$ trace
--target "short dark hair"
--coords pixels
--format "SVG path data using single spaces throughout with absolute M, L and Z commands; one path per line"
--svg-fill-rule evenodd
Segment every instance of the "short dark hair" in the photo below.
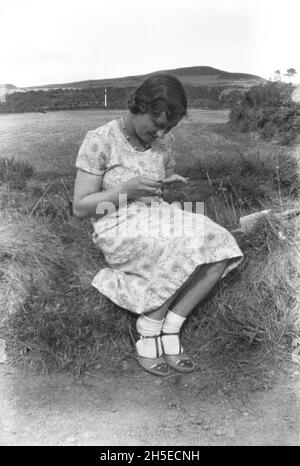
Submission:
M 134 92 L 128 100 L 128 107 L 131 113 L 135 114 L 148 112 L 153 116 L 159 116 L 162 112 L 166 112 L 167 120 L 173 120 L 180 119 L 187 114 L 187 99 L 185 91 L 181 82 L 174 76 L 168 73 L 155 73 L 145 80 Z

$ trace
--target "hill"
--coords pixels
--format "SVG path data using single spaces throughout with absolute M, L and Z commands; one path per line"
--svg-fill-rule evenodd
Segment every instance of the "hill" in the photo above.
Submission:
M 27 91 L 23 89 L 18 87 L 11 84 L 0 84 L 0 88 L 5 90 L 6 92 L 6 93 L 10 94 L 16 92 L 25 92 Z
M 0 84 L 0 102 L 5 100 L 7 96 L 13 94 L 17 92 L 26 92 L 25 90 L 17 87 L 11 84 Z
M 162 71 L 171 73 L 180 79 L 184 85 L 199 86 L 206 86 L 210 87 L 214 86 L 229 87 L 237 87 L 246 88 L 260 83 L 265 80 L 259 76 L 243 73 L 238 73 L 228 72 L 211 67 L 205 66 L 195 66 Z M 81 81 L 68 83 L 43 85 L 44 86 L 35 86 L 27 87 L 26 90 L 74 89 L 77 89 L 101 87 L 108 87 L 129 88 L 138 86 L 139 84 L 153 73 L 146 73 L 148 74 L 115 78 L 94 80 Z
M 81 81 L 77 82 L 30 87 L 19 89 L 12 85 L 7 85 L 1 100 L 0 94 L 0 113 L 32 112 L 37 111 L 43 112 L 57 110 L 100 108 L 106 108 L 104 98 L 105 88 L 107 88 L 107 107 L 111 109 L 121 109 L 127 107 L 128 98 L 134 89 L 153 73 L 142 75 L 108 79 Z M 232 103 L 238 101 L 243 93 L 252 87 L 265 81 L 261 77 L 244 73 L 232 73 L 205 66 L 197 66 L 163 71 L 171 73 L 180 79 L 185 89 L 190 107 L 207 109 L 226 108 L 230 107 Z

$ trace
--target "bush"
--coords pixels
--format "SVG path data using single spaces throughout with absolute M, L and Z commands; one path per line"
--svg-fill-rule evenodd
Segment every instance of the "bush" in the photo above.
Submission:
M 289 145 L 293 143 L 299 133 L 300 121 L 300 107 L 292 101 L 291 96 L 293 90 L 293 86 L 289 84 L 278 82 L 266 82 L 268 83 L 255 86 L 248 91 L 240 102 L 233 105 L 230 116 L 230 122 L 238 127 L 242 132 L 257 132 L 263 137 L 267 139 L 275 138 L 280 144 Z
M 279 107 L 291 104 L 291 96 L 294 89 L 292 85 L 287 83 L 279 82 L 268 81 L 268 82 L 253 87 L 245 94 L 244 99 L 250 106 L 257 107 Z

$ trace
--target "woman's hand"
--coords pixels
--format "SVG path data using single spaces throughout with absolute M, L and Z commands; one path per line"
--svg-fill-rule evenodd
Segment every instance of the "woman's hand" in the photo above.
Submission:
M 143 175 L 140 175 L 130 179 L 126 182 L 122 183 L 125 192 L 130 199 L 136 199 L 140 197 L 152 195 L 160 195 L 162 194 L 161 190 L 162 182 L 161 180 L 155 180 Z
M 181 189 L 187 186 L 188 182 L 188 178 L 185 178 L 180 175 L 176 174 L 172 174 L 169 178 L 166 178 L 162 180 L 162 185 L 167 189 Z

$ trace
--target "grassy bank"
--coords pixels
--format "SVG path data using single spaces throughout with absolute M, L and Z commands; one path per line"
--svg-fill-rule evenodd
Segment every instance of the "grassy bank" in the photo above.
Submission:
M 113 371 L 134 367 L 135 354 L 130 334 L 135 322 L 135 316 L 115 306 L 90 286 L 92 278 L 105 263 L 102 253 L 95 249 L 91 241 L 91 227 L 88 221 L 80 222 L 72 217 L 70 204 L 75 172 L 73 167 L 80 140 L 86 130 L 111 119 L 116 114 L 89 112 L 69 122 L 66 112 L 64 132 L 60 113 L 57 121 L 37 120 L 30 126 L 25 117 L 23 138 L 14 137 L 10 129 L 11 147 L 7 142 L 2 154 L 16 157 L 16 162 L 0 159 L 3 168 L 0 188 L 1 216 L 0 239 L 0 306 L 2 322 L 2 334 L 6 340 L 11 358 L 46 371 L 52 369 L 67 369 L 79 374 L 94 368 Z M 256 354 L 273 354 L 288 350 L 297 332 L 299 284 L 299 269 L 297 265 L 299 237 L 299 221 L 283 222 L 273 217 L 251 238 L 237 237 L 245 255 L 245 260 L 239 269 L 220 284 L 217 291 L 196 310 L 188 320 L 183 333 L 184 345 L 197 359 L 210 350 L 230 353 L 252 351 Z M 233 132 L 226 127 L 226 113 L 190 112 L 190 116 L 176 130 L 178 172 L 191 178 L 190 188 L 183 193 L 169 194 L 169 200 L 199 200 L 205 202 L 206 214 L 232 231 L 237 225 L 240 215 L 271 207 L 276 211 L 297 205 L 298 181 L 295 162 L 283 147 L 267 144 Z M 21 156 L 18 150 L 24 140 Z M 14 122 L 7 122 L 7 128 L 13 126 Z

